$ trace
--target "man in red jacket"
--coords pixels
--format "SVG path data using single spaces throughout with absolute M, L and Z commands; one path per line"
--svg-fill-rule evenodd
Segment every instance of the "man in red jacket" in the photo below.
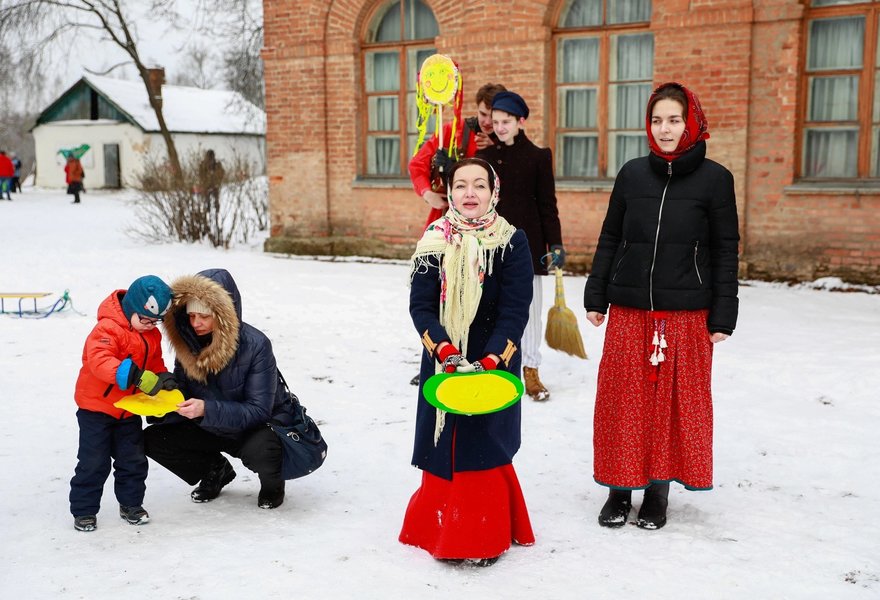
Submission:
M 10 158 L 6 155 L 5 151 L 0 150 L 0 198 L 1 200 L 4 191 L 8 200 L 12 200 L 10 191 L 12 179 L 14 176 L 14 166 Z
M 459 139 L 461 146 L 459 154 L 462 158 L 474 156 L 477 151 L 491 144 L 488 136 L 493 130 L 491 109 L 494 95 L 507 89 L 501 84 L 486 83 L 476 92 L 477 116 L 468 118 L 461 126 Z M 446 197 L 432 188 L 432 164 L 438 152 L 438 137 L 432 136 L 421 147 L 409 162 L 410 177 L 415 191 L 431 208 L 426 225 L 441 217 L 448 208 Z M 452 134 L 452 123 L 445 123 L 443 133 L 443 140 L 448 141 Z

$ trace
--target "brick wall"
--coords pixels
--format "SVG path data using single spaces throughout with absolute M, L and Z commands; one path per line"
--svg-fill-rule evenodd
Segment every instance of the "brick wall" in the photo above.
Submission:
M 651 30 L 655 36 L 655 83 L 676 79 L 699 94 L 710 125 L 709 157 L 727 166 L 735 176 L 742 240 L 741 274 L 750 277 L 800 279 L 834 274 L 855 281 L 880 282 L 880 190 L 817 189 L 794 182 L 800 59 L 803 51 L 803 3 L 797 0 L 654 0 Z M 264 1 L 266 86 L 272 235 L 267 250 L 315 253 L 347 253 L 408 257 L 424 223 L 426 209 L 405 180 L 381 184 L 361 179 L 361 75 L 360 39 L 379 3 L 350 0 Z M 441 28 L 435 47 L 459 61 L 465 82 L 465 114 L 471 114 L 475 89 L 487 81 L 498 81 L 522 94 L 530 104 L 529 135 L 537 144 L 548 145 L 553 60 L 552 31 L 563 0 L 514 0 L 478 2 L 474 0 L 428 0 Z M 590 186 L 559 183 L 558 197 L 564 237 L 573 268 L 588 269 L 611 189 L 608 183 Z M 505 31 L 491 30 L 501 22 Z

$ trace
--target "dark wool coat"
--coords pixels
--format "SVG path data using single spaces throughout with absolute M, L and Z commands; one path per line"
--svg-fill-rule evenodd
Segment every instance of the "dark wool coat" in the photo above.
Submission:
M 211 433 L 240 439 L 244 433 L 263 427 L 272 418 L 283 424 L 292 424 L 292 417 L 284 388 L 279 383 L 278 371 L 270 340 L 259 330 L 241 321 L 241 296 L 232 276 L 224 269 L 210 269 L 193 276 L 181 277 L 173 283 L 174 301 L 165 320 L 166 335 L 176 354 L 174 375 L 185 398 L 198 398 L 205 401 L 205 414 L 199 422 L 200 426 Z M 189 321 L 186 305 L 191 298 L 198 298 L 213 311 L 216 326 L 209 343 L 203 348 Z M 169 422 L 185 418 L 171 412 L 165 420 Z
M 450 340 L 439 320 L 441 286 L 438 266 L 434 264 L 424 272 L 417 272 L 413 278 L 410 297 L 410 311 L 412 319 L 425 347 L 421 363 L 414 450 L 412 464 L 437 476 L 452 480 L 453 432 L 455 443 L 455 471 L 485 470 L 511 463 L 520 445 L 520 428 L 521 410 L 519 402 L 502 411 L 485 415 L 463 416 L 447 413 L 444 428 L 436 447 L 433 441 L 437 410 L 425 400 L 423 394 L 424 383 L 435 373 L 437 343 Z M 531 256 L 525 234 L 517 230 L 506 248 L 496 250 L 491 277 L 487 272 L 478 310 L 469 330 L 467 360 L 474 362 L 491 353 L 503 358 L 497 368 L 519 376 L 521 365 L 520 341 L 528 319 L 531 300 L 533 274 Z
M 552 154 L 550 148 L 539 148 L 527 138 L 525 132 L 521 130 L 514 139 L 514 143 L 509 146 L 501 142 L 492 134 L 492 145 L 477 152 L 476 156 L 490 163 L 500 178 L 501 185 L 500 198 L 497 208 L 498 213 L 516 227 L 524 231 L 528 239 L 535 274 L 547 275 L 546 263 L 543 259 L 553 245 L 562 245 L 561 227 L 558 213 L 552 162 Z
M 706 143 L 700 141 L 693 149 L 670 163 L 653 154 L 626 162 L 617 176 L 584 294 L 584 305 L 587 310 L 605 313 L 609 303 L 633 308 L 663 310 L 692 310 L 709 308 L 708 331 L 731 334 L 735 327 L 738 309 L 738 223 L 733 176 L 726 168 L 705 157 Z

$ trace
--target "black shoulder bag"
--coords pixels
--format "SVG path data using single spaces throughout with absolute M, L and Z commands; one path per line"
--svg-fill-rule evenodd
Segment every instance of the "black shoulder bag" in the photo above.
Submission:
M 299 401 L 297 397 L 289 388 L 279 370 L 279 385 L 283 385 L 288 400 L 291 404 L 295 422 L 290 426 L 285 426 L 272 422 L 266 423 L 279 437 L 283 449 L 282 470 L 282 478 L 287 479 L 295 479 L 311 473 L 320 467 L 326 458 L 328 446 L 314 420 L 306 414 L 306 410 Z

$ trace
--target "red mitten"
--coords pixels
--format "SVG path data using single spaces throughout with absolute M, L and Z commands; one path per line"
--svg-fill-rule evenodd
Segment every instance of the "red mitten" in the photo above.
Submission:
M 442 363 L 444 371 L 448 373 L 455 372 L 458 364 L 464 360 L 458 349 L 453 344 L 449 343 L 441 348 L 443 349 L 437 351 L 437 358 L 440 363 Z
M 477 362 L 482 366 L 485 371 L 495 370 L 498 365 L 496 361 L 492 358 L 490 356 L 486 356 Z

